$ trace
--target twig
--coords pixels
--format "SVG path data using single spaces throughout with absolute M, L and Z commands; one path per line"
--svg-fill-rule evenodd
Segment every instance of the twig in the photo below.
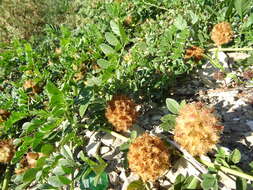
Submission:
M 213 48 L 208 50 L 209 52 L 222 51 L 232 52 L 233 51 L 253 51 L 253 48 L 222 48 L 218 47 L 220 48 Z
M 8 190 L 8 187 L 11 176 L 10 166 L 8 165 L 5 172 L 5 176 L 3 181 L 2 190 Z
M 182 156 L 188 161 L 192 164 L 202 173 L 206 173 L 208 172 L 206 168 L 205 168 L 192 156 L 185 150 L 182 148 L 175 142 L 169 139 L 166 139 L 168 142 L 182 152 L 183 154 Z
M 128 138 L 124 136 L 109 129 L 104 128 L 100 127 L 102 128 L 99 128 L 99 130 L 106 132 L 117 138 L 118 138 L 125 142 L 129 141 L 129 138 Z
M 161 7 L 157 5 L 147 2 L 143 0 L 142 2 L 147 5 L 155 7 L 159 9 L 160 9 L 168 11 L 172 11 L 164 7 Z
M 253 181 L 253 176 L 247 174 L 242 172 L 238 171 L 228 168 L 225 167 L 217 164 L 211 163 L 207 161 L 203 160 L 199 158 L 197 160 L 208 167 L 210 167 L 215 168 L 224 172 L 225 173 L 240 177 L 247 179 L 251 181 Z

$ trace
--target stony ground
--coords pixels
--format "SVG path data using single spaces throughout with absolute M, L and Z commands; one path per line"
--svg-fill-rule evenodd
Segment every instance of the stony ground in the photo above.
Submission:
M 191 77 L 185 81 L 179 81 L 180 86 L 175 85 L 175 88 L 170 89 L 168 93 L 173 98 L 180 100 L 184 99 L 188 102 L 196 101 L 200 101 L 211 107 L 214 107 L 220 119 L 221 123 L 224 127 L 224 131 L 219 146 L 225 147 L 228 151 L 236 148 L 239 149 L 242 154 L 242 159 L 239 165 L 245 170 L 247 170 L 249 162 L 252 161 L 253 155 L 253 86 L 247 84 L 233 85 L 229 86 L 227 81 L 222 82 L 213 80 L 211 82 L 207 72 L 205 79 L 197 77 Z M 110 190 L 115 190 L 126 189 L 127 185 L 132 181 L 138 179 L 138 176 L 130 172 L 127 166 L 126 153 L 119 148 L 123 143 L 123 141 L 103 132 L 93 132 L 87 131 L 86 135 L 89 142 L 86 148 L 89 155 L 100 154 L 104 160 L 106 160 L 109 165 L 106 170 L 109 174 L 110 186 Z M 136 130 L 140 134 L 146 131 L 156 134 L 162 133 L 162 130 L 159 126 L 161 117 L 169 113 L 165 106 L 159 106 L 154 103 L 148 103 L 150 104 L 140 106 L 141 115 L 133 130 Z M 170 172 L 169 172 L 156 183 L 154 185 L 154 189 L 167 189 L 173 182 L 178 173 L 184 174 L 197 175 L 200 173 L 190 164 L 184 160 L 180 159 L 175 163 L 175 165 Z M 222 188 L 224 189 L 230 189 L 235 188 L 234 184 L 231 184 L 227 187 Z M 183 165 L 186 167 L 178 167 L 178 165 Z M 208 83 L 205 82 L 209 79 Z M 213 86 L 209 84 L 214 84 Z

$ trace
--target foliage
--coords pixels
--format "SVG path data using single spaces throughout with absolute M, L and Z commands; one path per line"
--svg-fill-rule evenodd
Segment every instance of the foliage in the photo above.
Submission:
M 213 25 L 225 20 L 230 22 L 236 35 L 233 41 L 228 46 L 233 47 L 251 46 L 253 41 L 253 17 L 251 11 L 251 1 L 241 0 L 212 1 L 208 0 L 178 0 L 172 1 L 134 0 L 116 1 L 89 0 L 85 1 L 77 0 L 48 0 L 44 1 L 22 0 L 1 0 L 0 5 L 0 100 L 0 108 L 11 112 L 10 116 L 0 123 L 0 139 L 12 139 L 16 148 L 16 152 L 10 164 L 0 168 L 2 173 L 11 171 L 11 178 L 8 185 L 13 189 L 27 189 L 31 184 L 37 189 L 57 189 L 67 186 L 73 187 L 77 184 L 82 184 L 84 189 L 107 188 L 108 177 L 105 171 L 107 165 L 99 156 L 88 157 L 83 150 L 88 141 L 84 137 L 84 129 L 97 130 L 101 127 L 112 128 L 104 116 L 106 104 L 115 94 L 125 94 L 134 99 L 136 103 L 162 102 L 168 97 L 168 90 L 179 77 L 183 77 L 195 71 L 202 63 L 192 59 L 186 60 L 184 56 L 186 48 L 194 45 L 207 49 L 214 46 L 210 38 L 210 32 Z M 166 103 L 171 114 L 162 118 L 164 130 L 168 131 L 172 129 L 179 109 L 185 102 L 178 103 L 171 99 L 167 99 Z M 44 155 L 36 160 L 36 167 L 29 168 L 19 175 L 14 173 L 14 169 L 24 169 L 21 162 L 29 152 L 40 153 Z M 239 152 L 235 151 L 231 156 L 217 156 L 215 161 L 224 166 L 239 163 Z M 195 178 L 180 176 L 177 185 L 182 183 L 184 188 L 187 181 L 195 186 Z M 120 148 L 125 149 L 137 136 L 133 131 L 131 140 Z M 238 184 L 244 187 L 244 182 L 238 178 Z M 4 176 L 0 176 L 2 184 Z M 203 182 L 204 186 L 211 184 Z

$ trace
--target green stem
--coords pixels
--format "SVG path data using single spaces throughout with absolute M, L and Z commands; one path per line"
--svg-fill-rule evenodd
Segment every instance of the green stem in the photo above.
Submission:
M 106 132 L 117 138 L 121 139 L 121 140 L 126 142 L 129 141 L 129 138 L 128 138 L 124 136 L 109 129 L 103 128 L 102 127 L 98 129 L 104 132 Z
M 5 172 L 5 176 L 3 181 L 2 190 L 8 190 L 8 186 L 10 181 L 11 175 L 10 166 L 8 165 Z
M 223 166 L 221 166 L 217 164 L 211 163 L 207 161 L 203 160 L 199 158 L 197 158 L 198 161 L 203 164 L 207 166 L 207 167 L 211 167 L 217 169 L 226 173 L 231 174 L 235 176 L 241 177 L 247 179 L 251 181 L 253 181 L 253 176 L 247 174 L 242 172 L 238 171 L 228 168 L 227 168 Z
M 155 7 L 159 9 L 161 9 L 167 11 L 172 11 L 168 9 L 167 8 L 158 6 L 154 4 L 147 2 L 143 0 L 143 3 L 147 5 Z
M 194 159 L 208 167 L 216 168 L 217 169 L 226 173 L 236 176 L 240 177 L 253 181 L 253 176 L 249 175 L 245 173 L 228 168 L 227 168 L 223 166 L 206 161 L 199 158 L 195 158 L 197 159 Z M 100 128 L 100 130 L 108 133 L 116 137 L 116 138 L 120 138 L 121 140 L 126 142 L 130 139 L 120 134 L 108 129 L 104 128 Z M 186 155 L 184 154 L 188 154 L 185 150 L 181 149 L 177 144 L 172 141 L 169 140 L 169 143 L 173 145 L 183 153 L 182 156 L 183 157 Z M 192 160 L 191 158 L 190 160 Z
M 209 52 L 222 51 L 230 52 L 235 51 L 253 51 L 253 48 L 213 48 L 208 50 Z

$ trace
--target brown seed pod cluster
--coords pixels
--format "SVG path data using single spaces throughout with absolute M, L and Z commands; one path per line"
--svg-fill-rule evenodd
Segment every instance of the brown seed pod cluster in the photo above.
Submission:
M 243 72 L 243 77 L 244 79 L 249 80 L 253 78 L 253 70 L 247 70 Z
M 159 138 L 146 133 L 141 136 L 135 139 L 133 143 L 130 145 L 129 150 L 127 157 L 128 159 L 129 167 L 132 171 L 136 173 L 141 177 L 143 181 L 151 181 L 151 182 L 156 180 L 169 168 L 170 164 L 170 155 L 168 149 L 163 141 Z
M 0 161 L 1 163 L 5 163 L 5 164 L 10 162 L 12 159 L 14 155 L 15 149 L 13 145 L 12 140 L 1 140 L 0 143 Z
M 226 22 L 222 22 L 217 24 L 213 27 L 211 34 L 211 38 L 215 43 L 218 46 L 220 46 L 227 43 L 231 41 L 233 36 L 233 33 L 230 23 Z
M 33 80 L 29 79 L 30 80 L 26 80 L 23 85 L 24 90 L 26 90 L 26 91 L 30 89 L 31 89 L 33 94 L 37 94 L 41 92 L 43 90 L 37 85 L 39 84 L 36 84 Z
M 206 107 L 201 103 L 190 103 L 192 104 L 187 104 L 179 111 L 179 115 L 176 120 L 176 123 L 174 131 L 174 140 L 178 143 L 192 155 L 195 156 L 204 155 L 208 152 L 212 150 L 219 140 L 220 134 L 223 129 L 223 126 L 218 125 L 218 118 L 214 115 L 213 110 Z
M 109 100 L 106 110 L 105 115 L 108 120 L 114 127 L 116 131 L 126 131 L 131 127 L 132 127 L 136 120 L 138 115 L 138 113 L 136 109 L 136 105 L 133 101 L 133 100 L 124 95 L 116 95 L 118 96 L 114 96 L 110 102 Z
M 185 57 L 183 58 L 188 59 L 193 58 L 197 61 L 201 60 L 202 59 L 204 54 L 204 50 L 202 48 L 195 46 L 193 46 L 187 49 L 186 50 Z
M 5 122 L 3 121 L 7 120 L 11 113 L 3 109 L 0 109 L 0 123 Z
M 26 156 L 24 157 L 23 158 L 20 162 L 20 167 L 15 170 L 16 175 L 17 174 L 20 174 L 24 172 L 30 168 L 35 168 L 36 166 L 37 160 L 42 157 L 44 156 L 44 154 L 35 152 L 28 152 Z

